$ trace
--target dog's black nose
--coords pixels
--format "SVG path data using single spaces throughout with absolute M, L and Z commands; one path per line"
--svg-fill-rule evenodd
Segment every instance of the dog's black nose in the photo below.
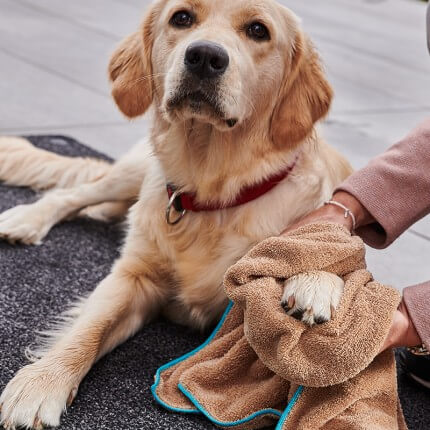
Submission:
M 185 59 L 184 61 L 186 66 L 189 71 L 197 76 L 201 79 L 210 79 L 215 78 L 223 74 L 227 69 L 229 62 L 229 57 L 227 52 L 221 45 L 208 41 L 198 41 L 189 45 L 185 53 Z

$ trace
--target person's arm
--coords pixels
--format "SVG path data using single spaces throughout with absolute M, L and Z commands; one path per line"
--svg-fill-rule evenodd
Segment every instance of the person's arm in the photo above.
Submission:
M 430 351 L 430 281 L 425 283 L 405 288 L 403 292 L 403 301 L 411 318 L 413 325 L 422 341 L 428 350 Z
M 332 199 L 346 206 L 354 213 L 356 220 L 356 227 L 355 232 L 369 245 L 375 248 L 384 248 L 389 245 L 412 224 L 430 212 L 430 117 L 404 139 L 373 160 L 364 168 L 354 173 L 335 190 Z M 344 218 L 344 212 L 341 208 L 331 205 L 326 205 L 316 210 L 292 226 L 288 230 L 313 221 L 331 221 L 339 223 L 351 230 L 352 225 L 351 217 Z
M 366 243 L 375 248 L 384 248 L 389 245 L 409 227 L 421 218 L 430 212 L 430 118 L 417 128 L 404 139 L 381 155 L 372 160 L 366 167 L 354 173 L 335 190 L 346 192 L 356 198 L 369 214 L 364 224 L 360 224 L 355 233 L 361 236 Z M 373 221 L 369 222 L 370 217 Z
M 419 127 L 402 141 L 377 158 L 365 168 L 354 174 L 336 190 L 346 195 L 338 194 L 339 200 L 344 201 L 345 206 L 352 205 L 358 215 L 356 232 L 372 247 L 383 248 L 390 244 L 412 224 L 430 212 L 430 119 Z M 422 341 L 430 351 L 430 282 L 406 288 L 401 306 L 395 316 L 393 325 L 383 348 L 401 346 L 414 346 Z
M 387 246 L 416 221 L 430 212 L 430 118 L 416 129 L 403 140 L 369 163 L 369 165 L 355 173 L 337 188 L 332 198 L 350 209 L 356 218 L 356 233 L 362 237 L 365 242 L 374 247 L 382 248 Z M 422 342 L 430 348 L 430 319 L 427 311 L 430 307 L 430 282 L 405 289 L 404 298 L 394 317 L 392 326 L 383 349 L 396 346 L 414 346 Z M 345 212 L 342 208 L 332 205 L 325 205 L 305 217 L 286 230 L 286 232 L 308 223 L 326 221 L 340 224 L 352 231 L 352 220 L 350 216 L 345 217 Z
M 423 342 L 430 351 L 430 320 L 429 316 L 430 302 L 430 281 L 425 284 L 406 288 L 404 291 L 404 297 L 398 309 L 393 317 L 392 325 L 382 348 L 381 351 L 394 347 L 405 346 L 416 346 Z M 345 211 L 339 207 L 331 205 L 326 205 L 314 211 L 286 230 L 286 232 L 307 224 L 314 222 L 331 222 L 345 226 L 348 230 L 352 232 L 352 220 L 349 216 L 345 218 Z M 363 205 L 353 196 L 343 191 L 339 191 L 333 195 L 333 200 L 340 202 L 350 209 L 354 214 L 356 218 L 357 226 L 362 227 L 376 222 Z

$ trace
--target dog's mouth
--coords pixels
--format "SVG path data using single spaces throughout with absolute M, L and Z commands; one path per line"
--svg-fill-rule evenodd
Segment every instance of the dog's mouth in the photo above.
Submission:
M 216 91 L 191 90 L 183 88 L 179 88 L 174 96 L 169 100 L 167 105 L 168 109 L 172 111 L 187 107 L 192 111 L 196 113 L 201 113 L 205 110 L 212 110 L 212 113 L 219 117 L 223 117 L 223 113 Z
M 182 86 L 167 102 L 167 110 L 171 112 L 176 111 L 187 110 L 191 115 L 200 118 L 200 119 L 206 117 L 209 119 L 214 119 L 225 124 L 229 128 L 234 128 L 238 121 L 236 118 L 227 118 L 220 102 L 217 89 L 216 88 L 206 89 L 188 89 Z
M 221 110 L 219 107 L 218 101 L 216 96 L 208 94 L 204 92 L 200 91 L 196 91 L 190 93 L 185 96 L 185 100 L 187 99 L 191 108 L 196 111 L 199 111 L 206 105 L 214 110 L 216 114 L 221 115 Z

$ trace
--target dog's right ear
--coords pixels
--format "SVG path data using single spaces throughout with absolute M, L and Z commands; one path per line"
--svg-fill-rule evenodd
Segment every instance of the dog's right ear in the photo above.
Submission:
M 110 61 L 108 70 L 112 87 L 111 92 L 116 103 L 119 108 L 127 117 L 132 118 L 144 114 L 151 104 L 153 97 L 152 58 L 153 34 L 153 27 L 156 14 L 155 8 L 153 8 L 146 17 L 140 29 L 123 40 L 113 54 Z

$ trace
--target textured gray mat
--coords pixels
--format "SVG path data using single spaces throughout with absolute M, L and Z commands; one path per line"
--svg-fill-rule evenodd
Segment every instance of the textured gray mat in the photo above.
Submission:
M 67 307 L 67 303 L 78 294 L 90 291 L 108 273 L 122 240 L 122 233 L 118 226 L 80 220 L 64 223 L 54 228 L 40 247 L 12 246 L 0 241 L 0 390 L 20 367 L 26 364 L 24 353 L 25 347 L 34 342 L 34 331 L 46 328 L 50 320 Z M 189 351 L 204 341 L 207 336 L 160 320 L 146 327 L 137 335 L 96 364 L 81 385 L 77 398 L 64 417 L 60 429 L 75 430 L 210 429 L 215 428 L 200 417 L 189 415 L 185 416 L 169 413 L 154 402 L 150 393 L 150 389 L 156 369 L 163 364 Z M 399 381 L 403 407 L 410 429 L 430 429 L 430 393 L 412 384 L 401 373 Z M 61 136 L 36 136 L 30 138 L 34 144 L 61 154 L 105 157 L 69 138 Z M 7 187 L 0 184 L 0 212 L 15 205 L 35 200 L 35 193 L 27 189 Z

